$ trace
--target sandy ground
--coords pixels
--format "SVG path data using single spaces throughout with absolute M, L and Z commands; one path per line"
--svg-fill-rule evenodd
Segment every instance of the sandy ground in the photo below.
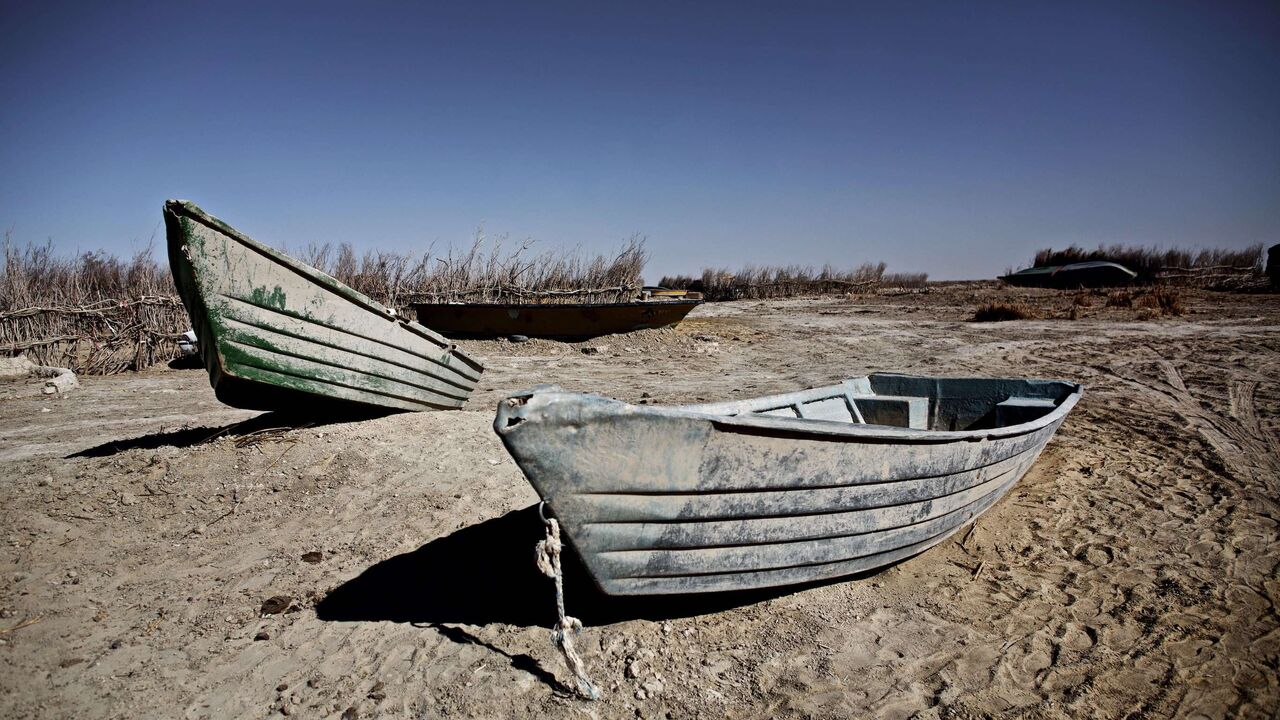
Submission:
M 267 717 L 860 717 L 1274 717 L 1280 700 L 1280 632 L 1277 529 L 1280 474 L 1280 296 L 1184 293 L 1190 315 L 1144 321 L 1091 295 L 1070 321 L 1071 296 L 1047 291 L 1018 292 L 1050 319 L 990 324 L 965 323 L 977 303 L 1001 292 L 987 283 L 935 287 L 928 293 L 703 305 L 681 328 L 600 339 L 596 355 L 560 342 L 470 343 L 491 367 L 467 410 L 328 423 L 235 411 L 216 403 L 201 371 L 167 369 L 90 379 L 65 399 L 0 393 L 0 542 L 0 716 L 11 718 Z M 599 596 L 578 570 L 568 576 L 568 610 L 585 621 L 585 660 L 606 696 L 595 704 L 574 699 L 547 630 L 554 619 L 552 587 L 532 566 L 533 547 L 541 533 L 533 493 L 490 429 L 493 407 L 505 393 L 546 381 L 633 401 L 674 403 L 748 396 L 824 384 L 876 370 L 1063 378 L 1085 383 L 1086 395 L 1029 475 L 967 533 L 882 572 L 838 582 L 761 594 L 622 602 Z M 262 615 L 264 601 L 281 596 L 284 613 Z

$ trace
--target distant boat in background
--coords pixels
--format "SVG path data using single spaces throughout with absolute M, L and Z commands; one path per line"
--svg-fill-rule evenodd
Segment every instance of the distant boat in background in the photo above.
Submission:
M 253 240 L 189 202 L 172 199 L 164 204 L 169 259 L 175 282 L 192 322 L 198 348 L 218 399 L 234 407 L 263 410 L 292 410 L 349 405 L 405 410 L 461 408 L 476 385 L 484 367 L 441 336 L 416 323 L 397 318 L 395 312 L 320 271 Z
M 695 300 L 702 299 L 702 293 L 684 289 L 675 289 L 658 286 L 645 286 L 642 290 L 642 299 L 684 299 Z
M 1132 284 L 1137 277 L 1137 273 L 1117 263 L 1105 261 L 1090 261 L 1058 266 L 1033 267 L 1009 275 L 999 276 L 1000 280 L 1012 285 L 1026 287 L 1040 287 L 1066 289 L 1089 287 L 1105 287 L 1120 286 Z
M 587 303 L 508 304 L 496 303 L 433 303 L 412 305 L 419 321 L 441 333 L 453 337 L 488 338 L 518 335 L 567 340 L 582 340 L 600 336 L 676 325 L 702 301 L 697 293 L 679 293 L 673 300 L 659 295 L 657 299 L 618 303 L 591 304 Z

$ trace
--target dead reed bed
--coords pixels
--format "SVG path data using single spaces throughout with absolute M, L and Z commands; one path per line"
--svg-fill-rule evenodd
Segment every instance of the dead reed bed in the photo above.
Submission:
M 0 283 L 0 355 L 27 354 L 36 363 L 69 367 L 80 373 L 105 374 L 141 369 L 177 356 L 176 340 L 191 326 L 168 269 L 149 249 L 124 260 L 99 251 L 72 257 L 59 256 L 50 244 L 17 246 L 6 237 Z M 648 256 L 641 237 L 629 238 L 615 253 L 586 255 L 577 250 L 535 251 L 530 241 L 513 245 L 501 237 L 492 241 L 478 233 L 468 250 L 450 249 L 440 255 L 369 251 L 360 256 L 350 244 L 309 246 L 297 257 L 380 302 L 405 312 L 414 302 L 507 302 L 540 303 L 569 302 L 603 303 L 634 299 L 643 287 L 641 275 Z
M 57 255 L 50 244 L 17 246 L 6 237 L 4 248 L 4 266 L 0 276 L 0 355 L 26 354 L 37 364 L 69 367 L 79 373 L 104 374 L 140 369 L 176 356 L 175 339 L 189 327 L 185 311 L 176 295 L 169 270 L 156 262 L 150 251 L 141 251 L 125 261 L 98 251 L 68 258 Z
M 1043 267 L 1090 261 L 1106 261 L 1118 263 L 1136 272 L 1139 284 L 1160 283 L 1222 289 L 1233 289 L 1250 286 L 1261 280 L 1264 268 L 1263 246 L 1259 244 L 1239 250 L 1221 249 L 1187 250 L 1113 244 L 1089 250 L 1073 245 L 1061 250 L 1046 248 L 1036 252 L 1032 266 Z
M 705 268 L 700 277 L 681 275 L 663 277 L 658 284 L 669 288 L 701 292 L 705 300 L 718 301 L 838 294 L 872 290 L 883 287 L 919 288 L 925 286 L 928 275 L 924 273 L 886 273 L 886 263 L 867 263 L 850 270 L 839 270 L 828 264 L 821 269 L 802 266 L 747 266 L 737 271 L 731 271 L 727 268 Z
M 371 250 L 359 256 L 350 244 L 309 246 L 298 258 L 386 305 L 402 309 L 413 303 L 471 302 L 476 303 L 596 303 L 621 302 L 636 298 L 643 286 L 642 273 L 648 257 L 643 237 L 635 236 L 625 241 L 615 253 L 586 255 L 577 249 L 534 252 L 534 242 L 528 241 L 512 245 L 505 236 L 491 240 L 479 232 L 467 250 L 448 249 L 442 256 L 428 251 L 418 255 Z

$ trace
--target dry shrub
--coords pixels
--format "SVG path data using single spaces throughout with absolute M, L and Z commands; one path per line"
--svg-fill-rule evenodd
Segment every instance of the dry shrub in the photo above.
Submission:
M 1036 319 L 1035 313 L 1022 304 L 1000 301 L 982 304 L 976 311 L 972 319 L 973 322 L 993 322 L 1030 319 Z
M 705 299 L 712 301 L 773 298 L 812 295 L 843 294 L 859 290 L 887 287 L 915 288 L 924 286 L 927 281 L 927 273 L 900 273 L 886 274 L 886 263 L 865 264 L 850 270 L 839 270 L 828 264 L 820 270 L 804 266 L 747 266 L 737 271 L 731 271 L 727 268 L 705 268 L 699 278 L 682 275 L 663 277 L 658 284 L 666 287 L 701 292 Z
M 1085 293 L 1078 293 L 1073 296 L 1072 301 L 1073 307 L 1089 307 L 1092 305 L 1092 301 L 1089 295 Z
M 99 252 L 69 258 L 56 256 L 51 244 L 17 247 L 6 237 L 4 248 L 4 266 L 0 276 L 0 355 L 27 354 L 38 364 L 70 367 L 78 372 L 104 374 L 140 368 L 175 357 L 177 348 L 173 340 L 189 327 L 186 313 L 176 295 L 169 268 L 157 262 L 150 250 L 140 251 L 127 261 Z
M 1121 307 L 1128 308 L 1133 306 L 1134 298 L 1133 294 L 1128 290 L 1109 293 L 1105 305 L 1107 307 Z

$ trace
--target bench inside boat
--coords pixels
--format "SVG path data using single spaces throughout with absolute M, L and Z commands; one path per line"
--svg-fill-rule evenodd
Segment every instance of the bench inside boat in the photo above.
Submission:
M 957 431 L 1007 427 L 1033 421 L 1050 413 L 1077 388 L 1072 384 L 1054 381 L 981 378 L 934 378 L 881 373 L 845 381 L 839 385 L 753 399 L 687 406 L 681 409 L 702 413 L 732 416 L 750 414 L 927 430 Z

